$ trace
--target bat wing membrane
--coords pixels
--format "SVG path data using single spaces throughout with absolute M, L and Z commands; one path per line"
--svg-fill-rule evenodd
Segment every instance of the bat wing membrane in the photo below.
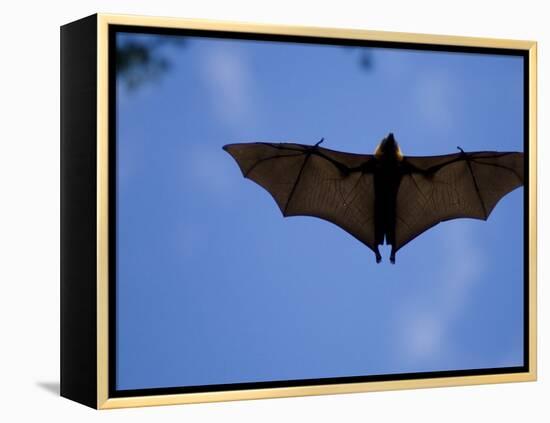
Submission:
M 495 206 L 502 197 L 523 184 L 524 176 L 524 160 L 523 153 L 511 152 L 477 152 L 473 153 L 462 153 L 440 156 L 404 157 L 404 170 L 397 196 L 396 209 L 395 252 L 425 231 L 443 221 L 458 218 L 470 218 L 486 220 Z
M 374 198 L 375 197 L 373 175 L 369 172 L 356 171 L 348 172 L 349 169 L 357 168 L 371 160 L 372 156 L 339 152 L 323 148 L 289 143 L 243 143 L 226 145 L 224 149 L 236 160 L 244 176 L 260 185 L 271 194 L 284 216 L 311 216 L 321 218 L 339 226 L 371 249 L 375 248 Z

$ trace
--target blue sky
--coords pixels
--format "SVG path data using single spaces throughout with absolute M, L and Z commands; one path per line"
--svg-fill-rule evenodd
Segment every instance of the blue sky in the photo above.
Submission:
M 383 263 L 376 265 L 372 251 L 333 224 L 310 217 L 284 218 L 268 193 L 242 176 L 235 162 L 221 147 L 226 143 L 260 141 L 314 143 L 324 136 L 326 148 L 359 153 L 372 153 L 381 138 L 393 131 L 405 155 L 433 155 L 476 150 L 523 151 L 523 65 L 520 57 L 379 49 L 371 49 L 372 67 L 366 70 L 359 65 L 361 49 L 303 44 L 188 38 L 183 46 L 166 44 L 158 51 L 171 62 L 167 72 L 131 91 L 120 78 L 117 87 L 117 389 L 131 389 L 513 366 L 523 365 L 523 187 L 502 198 L 487 222 L 463 218 L 438 225 L 399 250 L 395 266 L 388 263 L 389 248 L 382 246 Z M 131 34 L 119 36 L 118 43 L 163 36 Z

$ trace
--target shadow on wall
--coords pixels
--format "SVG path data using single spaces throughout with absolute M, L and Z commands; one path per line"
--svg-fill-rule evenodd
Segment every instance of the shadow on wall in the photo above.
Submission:
M 58 381 L 50 382 L 52 381 L 48 382 L 37 382 L 36 385 L 46 391 L 56 396 L 60 396 L 60 384 Z

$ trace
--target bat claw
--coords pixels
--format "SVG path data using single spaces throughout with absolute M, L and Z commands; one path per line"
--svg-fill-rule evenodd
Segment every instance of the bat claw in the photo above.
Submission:
M 395 251 L 393 247 L 393 244 L 392 246 L 392 250 L 390 254 L 390 260 L 391 264 L 395 264 Z

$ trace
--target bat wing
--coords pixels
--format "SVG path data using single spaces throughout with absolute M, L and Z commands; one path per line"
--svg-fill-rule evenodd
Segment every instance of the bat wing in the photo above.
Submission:
M 373 156 L 339 152 L 315 146 L 285 143 L 242 143 L 227 145 L 223 147 L 236 161 L 245 177 L 257 183 L 271 194 L 284 216 L 313 216 L 329 221 L 343 229 L 374 251 L 375 247 L 374 197 L 374 184 L 372 172 L 351 170 L 362 166 L 371 161 Z
M 404 170 L 397 196 L 396 209 L 395 252 L 423 232 L 441 222 L 457 218 L 470 218 L 486 220 L 500 199 L 505 195 L 523 184 L 524 176 L 524 153 L 510 152 L 488 152 L 461 153 L 441 156 L 419 157 L 404 157 Z

